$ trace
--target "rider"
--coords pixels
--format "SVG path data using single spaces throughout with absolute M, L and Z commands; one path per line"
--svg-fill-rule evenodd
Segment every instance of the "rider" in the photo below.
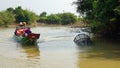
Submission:
M 25 30 L 25 34 L 26 36 L 30 34 L 31 33 L 32 33 L 29 27 Z

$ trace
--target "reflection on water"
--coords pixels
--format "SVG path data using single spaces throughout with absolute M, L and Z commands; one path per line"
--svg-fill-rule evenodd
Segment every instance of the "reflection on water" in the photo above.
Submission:
M 25 66 L 28 67 L 30 66 L 32 68 L 36 68 L 38 64 L 39 67 L 40 63 L 39 65 L 40 59 L 40 51 L 38 45 L 27 45 L 23 44 L 25 45 L 21 44 L 17 44 L 17 48 L 18 47 L 23 50 L 19 50 L 23 53 L 25 53 L 26 57 L 26 58 L 28 65 Z
M 78 67 L 81 68 L 119 68 L 120 66 L 120 43 L 111 41 L 107 41 L 102 39 L 103 40 L 96 40 L 95 39 L 94 44 L 93 46 L 89 46 L 85 47 L 87 46 L 83 47 L 85 46 L 79 47 L 78 51 L 79 50 L 78 54 L 79 52 L 78 61 Z
M 40 55 L 39 47 L 36 45 L 24 45 L 26 44 L 20 46 L 24 49 L 24 53 L 28 54 L 27 55 L 27 58 L 38 58 Z

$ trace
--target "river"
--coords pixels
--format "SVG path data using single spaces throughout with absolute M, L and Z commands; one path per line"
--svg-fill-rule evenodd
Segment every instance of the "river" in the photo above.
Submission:
M 21 45 L 21 44 L 16 42 L 13 38 L 14 30 L 16 29 L 12 28 L 6 28 L 0 29 L 0 60 L 1 60 L 0 64 L 0 68 L 119 68 L 120 66 L 120 42 L 116 42 L 103 40 L 95 40 L 92 45 L 88 46 L 80 46 L 76 45 L 73 41 L 74 37 L 79 33 L 72 32 L 71 29 L 73 28 L 65 27 L 35 27 L 30 29 L 36 33 L 40 33 L 41 35 L 37 42 L 37 45 L 30 46 L 28 45 Z

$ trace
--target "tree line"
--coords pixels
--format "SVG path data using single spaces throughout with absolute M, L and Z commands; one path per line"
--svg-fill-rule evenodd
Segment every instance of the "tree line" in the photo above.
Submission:
M 42 22 L 48 24 L 58 24 L 63 25 L 72 24 L 76 22 L 77 20 L 77 16 L 72 13 L 66 12 L 68 13 L 61 13 L 55 14 L 51 14 L 47 16 L 45 15 L 48 13 L 44 12 L 40 14 L 39 18 L 39 22 Z
M 32 23 L 38 19 L 37 15 L 33 12 L 26 10 L 24 10 L 20 7 L 22 6 L 18 6 L 18 7 L 14 9 L 12 8 L 8 8 L 5 10 L 0 12 L 0 26 L 7 26 L 13 24 L 18 24 L 20 22 L 26 22 L 27 24 L 31 24 Z
M 31 24 L 36 22 L 40 23 L 51 24 L 58 24 L 63 25 L 72 24 L 76 22 L 77 20 L 77 16 L 72 13 L 66 12 L 68 13 L 63 13 L 53 14 L 47 15 L 47 12 L 43 12 L 39 14 L 41 15 L 38 15 L 33 12 L 26 9 L 27 10 L 22 9 L 22 7 L 20 6 L 16 7 L 15 9 L 11 8 L 11 7 L 6 9 L 6 10 L 0 12 L 0 26 L 7 26 L 13 24 L 18 24 L 20 22 L 25 22 L 30 25 Z
M 74 2 L 73 2 L 77 7 L 77 12 L 78 12 L 82 15 L 83 15 L 85 21 L 89 23 L 90 24 L 90 28 L 91 28 L 93 33 L 102 37 L 111 38 L 120 38 L 120 0 L 78 0 Z

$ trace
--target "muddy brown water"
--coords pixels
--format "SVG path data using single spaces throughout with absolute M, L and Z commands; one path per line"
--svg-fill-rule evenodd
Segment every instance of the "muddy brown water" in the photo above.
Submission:
M 23 45 L 17 42 L 13 39 L 14 28 L 8 28 L 0 29 L 0 60 L 1 60 L 0 64 L 0 68 L 119 68 L 120 66 L 120 43 L 109 41 L 104 40 L 100 40 L 94 41 L 94 44 L 90 46 L 79 46 L 74 43 L 73 40 L 77 33 L 73 32 L 71 32 L 71 28 L 67 27 L 35 27 L 30 29 L 36 33 L 40 33 L 41 35 L 40 39 L 38 39 L 37 44 L 38 45 L 33 45 L 31 46 L 27 45 Z

